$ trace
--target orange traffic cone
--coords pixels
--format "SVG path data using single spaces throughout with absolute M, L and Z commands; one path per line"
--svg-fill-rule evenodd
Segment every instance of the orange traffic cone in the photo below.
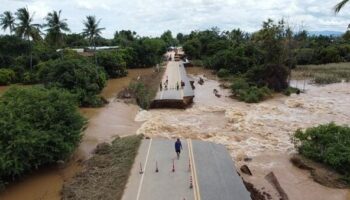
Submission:
M 156 168 L 155 172 L 158 173 L 159 171 L 157 161 L 156 162 Z
M 173 160 L 173 165 L 172 172 L 175 172 L 175 168 L 174 159 Z
M 142 165 L 140 161 L 140 169 L 139 173 L 142 174 L 143 174 Z
M 192 176 L 190 176 L 190 184 L 189 188 L 192 189 L 193 187 L 193 183 Z

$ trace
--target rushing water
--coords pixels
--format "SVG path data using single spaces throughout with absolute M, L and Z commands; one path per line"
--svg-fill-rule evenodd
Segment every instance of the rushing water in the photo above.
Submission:
M 80 146 L 69 163 L 63 168 L 58 167 L 43 169 L 28 176 L 7 188 L 0 198 L 7 200 L 61 199 L 59 193 L 63 183 L 81 169 L 79 162 L 85 159 L 91 155 L 91 151 L 97 143 L 110 141 L 118 135 L 124 135 L 140 133 L 154 137 L 164 137 L 168 138 L 179 137 L 194 138 L 224 144 L 229 150 L 238 168 L 243 164 L 248 164 L 253 174 L 253 177 L 244 177 L 249 181 L 254 183 L 258 189 L 262 188 L 272 194 L 274 199 L 278 199 L 275 191 L 263 177 L 272 170 L 292 200 L 315 200 L 324 199 L 341 200 L 350 199 L 350 195 L 347 190 L 330 189 L 316 183 L 310 179 L 308 173 L 292 166 L 288 161 L 289 153 L 295 152 L 289 136 L 298 128 L 304 128 L 332 121 L 342 124 L 350 124 L 350 83 L 344 83 L 334 84 L 322 87 L 306 85 L 306 93 L 289 97 L 277 94 L 273 99 L 257 104 L 246 104 L 229 98 L 229 91 L 219 87 L 219 82 L 210 73 L 199 68 L 191 68 L 187 70 L 196 80 L 204 75 L 205 82 L 203 86 L 196 84 L 194 106 L 185 110 L 163 109 L 139 112 L 138 106 L 130 105 L 119 102 L 114 98 L 117 92 L 128 85 L 131 80 L 141 75 L 151 74 L 152 69 L 131 70 L 127 78 L 109 80 L 107 87 L 103 90 L 102 95 L 110 100 L 110 104 L 103 108 L 85 108 L 80 111 L 90 120 L 82 142 Z M 218 98 L 212 93 L 216 88 L 222 96 Z M 242 160 L 246 157 L 251 157 L 253 161 L 246 163 Z M 297 84 L 303 88 L 302 83 Z
M 134 122 L 134 119 L 139 109 L 136 105 L 130 105 L 119 102 L 115 99 L 116 94 L 129 84 L 131 80 L 135 79 L 141 75 L 148 75 L 152 73 L 152 69 L 134 69 L 129 71 L 128 76 L 123 78 L 109 80 L 101 94 L 110 101 L 110 104 L 102 108 L 83 108 L 79 110 L 85 117 L 89 119 L 88 125 L 81 143 L 79 147 L 69 162 L 64 166 L 58 166 L 41 169 L 25 177 L 17 182 L 10 185 L 6 189 L 0 196 L 0 200 L 56 200 L 60 199 L 60 191 L 65 180 L 68 180 L 81 170 L 80 162 L 84 160 L 90 156 L 92 151 L 98 143 L 111 141 L 117 136 L 121 136 L 135 134 L 141 123 Z M 0 87 L 0 93 L 5 91 L 9 87 Z
M 273 170 L 290 199 L 301 200 L 316 200 L 321 199 L 346 200 L 347 190 L 332 189 L 322 186 L 310 179 L 308 173 L 292 166 L 289 161 L 289 154 L 295 151 L 290 139 L 295 130 L 333 121 L 342 124 L 350 124 L 350 83 L 344 83 L 334 84 L 321 87 L 305 84 L 306 92 L 300 95 L 293 95 L 289 97 L 278 95 L 271 99 L 257 104 L 248 104 L 236 101 L 228 97 L 229 91 L 220 88 L 218 81 L 204 78 L 205 82 L 203 86 L 196 84 L 194 104 L 191 108 L 184 110 L 177 110 L 163 109 L 140 112 L 136 118 L 137 121 L 145 121 L 137 132 L 150 136 L 172 138 L 178 137 L 185 138 L 193 138 L 222 144 L 227 147 L 238 168 L 243 164 L 248 164 L 254 176 L 245 178 L 256 185 L 258 189 L 262 188 L 271 193 L 274 199 L 278 199 L 275 191 L 263 177 Z M 217 98 L 213 93 L 213 89 L 217 89 L 223 97 Z M 247 157 L 253 158 L 250 163 L 242 160 Z M 191 69 L 190 72 L 199 73 L 196 69 Z M 198 76 L 193 77 L 198 81 Z M 304 87 L 300 82 L 298 85 Z M 211 75 L 207 73 L 207 78 Z

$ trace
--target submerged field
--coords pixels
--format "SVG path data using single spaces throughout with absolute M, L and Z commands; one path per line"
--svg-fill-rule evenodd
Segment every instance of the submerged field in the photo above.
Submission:
M 297 68 L 296 69 L 292 71 L 292 75 L 293 79 L 308 79 L 317 84 L 327 84 L 336 83 L 344 81 L 349 82 L 350 80 L 350 63 L 330 63 L 332 64 L 316 65 L 305 65 L 297 66 Z

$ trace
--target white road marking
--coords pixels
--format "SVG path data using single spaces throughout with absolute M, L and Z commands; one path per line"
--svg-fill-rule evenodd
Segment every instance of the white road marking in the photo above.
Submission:
M 147 164 L 150 150 L 152 142 L 152 139 L 150 139 L 150 141 L 148 149 L 146 156 L 145 164 L 144 167 L 144 171 L 141 177 L 140 183 L 139 186 L 137 195 L 136 200 L 139 200 L 142 187 L 144 176 L 146 172 Z

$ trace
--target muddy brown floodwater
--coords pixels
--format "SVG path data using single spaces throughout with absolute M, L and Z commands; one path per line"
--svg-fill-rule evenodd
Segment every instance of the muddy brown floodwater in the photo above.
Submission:
M 191 108 L 184 110 L 161 109 L 140 112 L 135 119 L 144 123 L 137 132 L 153 137 L 161 137 L 172 138 L 176 137 L 200 139 L 226 145 L 238 169 L 243 164 L 247 164 L 253 173 L 252 177 L 244 176 L 247 181 L 252 183 L 259 189 L 270 193 L 273 199 L 279 199 L 276 190 L 263 178 L 272 170 L 291 200 L 345 200 L 349 199 L 349 190 L 334 189 L 325 187 L 313 181 L 307 172 L 294 167 L 289 161 L 290 154 L 296 152 L 290 140 L 290 136 L 299 128 L 305 128 L 333 121 L 340 124 L 350 124 L 350 83 L 342 83 L 323 86 L 315 86 L 306 84 L 306 93 L 289 97 L 282 95 L 277 95 L 273 98 L 264 102 L 256 104 L 247 104 L 229 98 L 229 91 L 219 87 L 219 82 L 208 73 L 196 68 L 187 70 L 194 75 L 194 79 L 198 80 L 200 76 L 206 75 L 204 85 L 196 84 L 194 104 Z M 218 99 L 213 93 L 214 88 L 218 90 L 222 97 Z M 253 158 L 250 162 L 243 161 L 246 157 Z
M 81 170 L 81 162 L 89 157 L 92 151 L 98 143 L 105 142 L 110 142 L 117 136 L 122 136 L 134 134 L 141 125 L 143 123 L 134 121 L 135 117 L 139 110 L 139 108 L 135 105 L 118 102 L 115 98 L 116 94 L 129 84 L 131 80 L 135 79 L 139 76 L 152 74 L 152 69 L 148 68 L 149 69 L 135 69 L 129 70 L 128 76 L 123 78 L 108 80 L 107 85 L 102 92 L 102 95 L 111 102 L 108 105 L 102 108 L 83 108 L 79 111 L 89 120 L 87 128 L 84 133 L 82 141 L 79 147 L 70 160 L 65 166 L 57 166 L 41 169 L 8 186 L 4 192 L 0 194 L 0 200 L 57 200 L 61 199 L 60 195 L 60 191 L 63 185 L 64 181 L 68 180 Z M 4 92 L 9 87 L 0 87 L 0 93 Z
M 298 169 L 289 163 L 289 155 L 295 151 L 289 136 L 298 128 L 304 128 L 332 121 L 342 124 L 350 124 L 350 83 L 342 83 L 329 85 L 321 87 L 306 85 L 306 93 L 289 97 L 277 94 L 273 99 L 257 104 L 247 104 L 229 98 L 229 91 L 220 88 L 218 80 L 208 71 L 198 68 L 189 68 L 188 72 L 197 80 L 203 76 L 205 80 L 204 85 L 196 84 L 194 106 L 185 110 L 157 109 L 149 111 L 140 111 L 136 105 L 129 105 L 119 102 L 114 98 L 117 92 L 129 84 L 130 80 L 140 75 L 150 74 L 152 69 L 130 70 L 129 76 L 121 79 L 110 80 L 102 94 L 112 102 L 105 107 L 96 109 L 85 108 L 80 111 L 90 120 L 81 144 L 71 160 L 64 168 L 49 168 L 41 170 L 8 187 L 4 193 L 0 195 L 0 199 L 13 200 L 60 199 L 60 192 L 63 182 L 71 177 L 81 169 L 79 161 L 89 157 L 93 148 L 99 143 L 112 141 L 115 136 L 140 133 L 154 137 L 162 137 L 171 138 L 175 137 L 192 138 L 219 143 L 227 147 L 238 169 L 242 164 L 247 164 L 253 173 L 252 177 L 243 177 L 248 181 L 253 183 L 258 188 L 270 193 L 273 199 L 279 199 L 277 193 L 263 177 L 273 171 L 291 200 L 345 200 L 350 199 L 350 195 L 348 190 L 333 189 L 322 186 L 312 180 L 307 172 Z M 213 93 L 214 88 L 218 90 L 222 97 L 218 99 Z M 243 160 L 247 157 L 253 158 L 249 163 Z

